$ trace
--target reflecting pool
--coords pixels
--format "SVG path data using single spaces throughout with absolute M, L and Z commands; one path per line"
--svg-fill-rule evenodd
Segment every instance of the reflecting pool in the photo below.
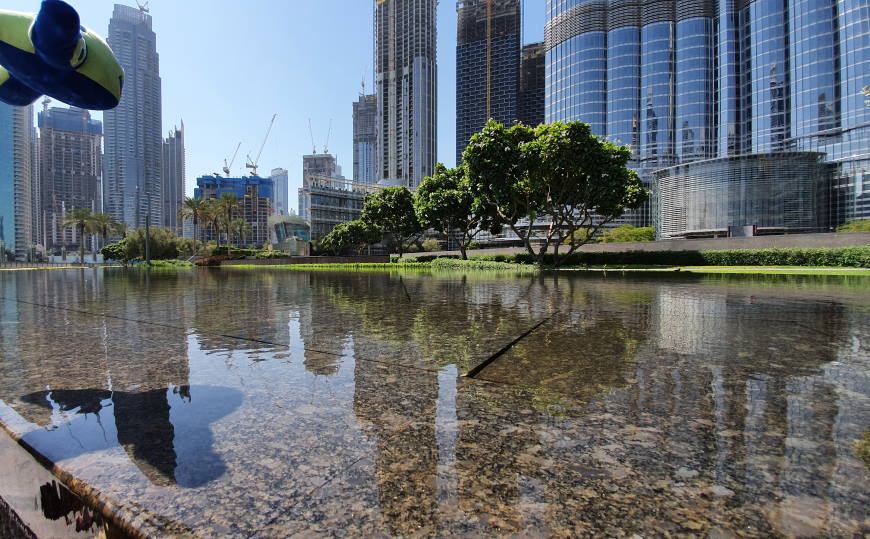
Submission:
M 544 535 L 859 536 L 870 533 L 870 464 L 860 460 L 856 445 L 870 427 L 870 278 L 856 277 L 626 275 L 387 272 L 303 272 L 261 268 L 162 272 L 89 269 L 0 273 L 0 426 L 0 514 L 7 505 L 34 527 L 39 519 L 85 537 L 104 524 L 131 533 L 219 536 L 360 535 Z

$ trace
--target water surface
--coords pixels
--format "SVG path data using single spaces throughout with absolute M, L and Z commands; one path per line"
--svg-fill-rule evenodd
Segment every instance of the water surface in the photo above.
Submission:
M 856 456 L 855 444 L 870 424 L 870 280 L 861 277 L 542 275 L 302 272 L 264 269 L 153 273 L 94 269 L 0 274 L 0 424 L 75 481 L 71 488 L 116 505 L 115 516 L 151 533 L 282 536 L 298 533 L 527 535 L 648 534 L 845 536 L 870 533 L 867 466 Z M 18 502 L 39 507 L 43 478 L 34 480 L 32 501 Z M 471 379 L 461 375 L 495 357 Z

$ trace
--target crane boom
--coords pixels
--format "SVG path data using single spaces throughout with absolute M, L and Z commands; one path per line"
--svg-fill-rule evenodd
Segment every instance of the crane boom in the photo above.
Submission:
M 316 154 L 317 153 L 313 135 L 313 132 L 311 122 L 311 118 L 308 118 L 308 126 L 310 138 L 312 145 L 312 154 Z
M 332 120 L 330 117 L 329 127 L 327 136 L 323 151 L 324 155 L 329 153 L 328 147 L 332 129 Z
M 241 142 L 239 142 L 228 164 L 225 158 L 225 166 L 222 168 L 227 177 L 229 178 L 231 169 L 236 157 L 241 144 Z
M 248 154 L 248 162 L 245 167 L 252 169 L 255 177 L 257 174 L 258 163 L 263 150 L 272 129 L 277 113 L 275 113 L 271 120 L 265 136 L 255 160 L 252 163 Z

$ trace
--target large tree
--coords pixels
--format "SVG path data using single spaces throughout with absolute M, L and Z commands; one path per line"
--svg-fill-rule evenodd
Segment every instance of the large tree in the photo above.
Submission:
M 481 230 L 488 230 L 492 233 L 497 233 L 501 228 L 500 221 L 491 209 L 490 205 L 472 194 L 464 165 L 450 170 L 440 163 L 436 167 L 433 175 L 424 179 L 418 188 L 415 198 L 415 207 L 419 220 L 424 228 L 431 228 L 448 236 L 453 230 L 461 234 L 459 245 L 462 259 L 467 259 L 467 246 Z
M 366 223 L 379 229 L 386 233 L 391 235 L 397 246 L 397 250 L 400 258 L 402 257 L 404 245 L 410 240 L 420 235 L 424 229 L 417 218 L 414 206 L 414 196 L 406 186 L 384 188 L 381 192 L 366 195 L 361 219 Z
M 464 156 L 472 191 L 482 202 L 491 204 L 496 213 L 524 242 L 526 248 L 541 264 L 552 245 L 557 265 L 560 245 L 564 244 L 570 254 L 594 237 L 606 224 L 623 215 L 626 210 L 637 208 L 647 200 L 649 195 L 634 171 L 626 168 L 631 150 L 600 139 L 593 135 L 589 126 L 581 122 L 543 124 L 535 128 L 518 125 L 508 128 L 491 120 L 481 132 L 473 136 Z M 543 233 L 533 236 L 533 227 L 536 221 L 548 223 Z M 532 243 L 533 238 L 539 244 L 536 252 Z
M 337 256 L 347 249 L 353 249 L 358 255 L 367 246 L 378 241 L 381 236 L 381 231 L 373 226 L 361 220 L 347 222 L 338 224 L 325 236 L 321 239 L 320 244 L 322 248 L 330 250 Z

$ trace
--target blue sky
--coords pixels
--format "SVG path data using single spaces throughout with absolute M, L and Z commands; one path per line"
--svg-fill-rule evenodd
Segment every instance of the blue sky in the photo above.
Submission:
M 157 37 L 162 83 L 164 133 L 184 119 L 186 129 L 187 191 L 192 194 L 196 176 L 220 170 L 224 158 L 230 155 L 239 141 L 243 142 L 232 171 L 241 174 L 248 151 L 255 157 L 273 113 L 279 114 L 260 160 L 260 173 L 265 175 L 274 167 L 288 168 L 290 175 L 290 207 L 296 207 L 296 189 L 301 183 L 301 156 L 312 151 L 307 122 L 310 116 L 318 151 L 325 144 L 330 118 L 333 126 L 328 149 L 337 155 L 346 177 L 352 176 L 352 127 L 351 102 L 357 98 L 364 75 L 367 91 L 372 89 L 372 0 L 150 0 L 150 8 Z M 438 10 L 439 158 L 449 165 L 455 164 L 455 50 L 456 16 L 454 0 L 440 0 Z M 114 2 L 99 0 L 69 0 L 79 11 L 83 23 L 105 37 Z M 544 0 L 525 0 L 524 42 L 543 40 Z M 4 0 L 3 9 L 37 11 L 39 0 Z

